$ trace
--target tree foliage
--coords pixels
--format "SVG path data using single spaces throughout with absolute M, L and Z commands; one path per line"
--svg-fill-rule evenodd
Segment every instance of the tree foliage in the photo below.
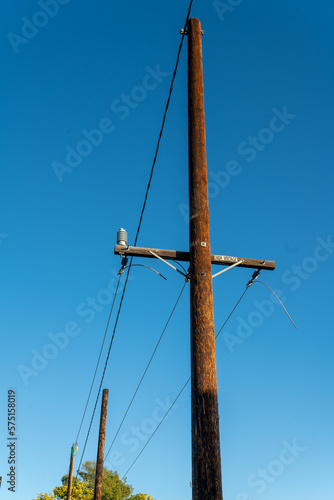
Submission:
M 133 495 L 133 488 L 124 481 L 120 479 L 116 472 L 103 468 L 102 496 L 102 500 L 153 500 L 153 498 L 146 493 L 144 494 L 141 493 Z M 78 474 L 78 479 L 73 478 L 71 500 L 93 500 L 94 494 L 96 463 L 88 461 L 83 464 L 82 469 Z M 53 493 L 39 493 L 35 500 L 66 500 L 67 496 L 69 475 L 62 476 L 62 485 L 54 488 Z

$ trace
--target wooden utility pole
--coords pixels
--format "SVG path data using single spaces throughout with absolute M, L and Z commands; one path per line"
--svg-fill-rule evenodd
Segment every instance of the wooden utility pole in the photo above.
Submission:
M 99 436 L 97 456 L 96 469 L 95 485 L 94 494 L 94 500 L 101 500 L 102 496 L 103 467 L 104 457 L 105 438 L 106 428 L 107 415 L 108 397 L 109 390 L 104 388 L 103 392 L 101 408 L 100 426 L 99 431 Z
M 189 252 L 129 246 L 124 242 L 115 246 L 114 253 L 123 256 L 138 256 L 148 258 L 156 257 L 170 265 L 167 260 L 190 261 L 189 275 L 184 274 L 185 278 L 190 281 L 191 354 L 191 384 L 192 460 L 192 478 L 193 500 L 222 500 L 222 485 L 216 367 L 215 338 L 212 284 L 212 276 L 211 264 L 233 267 L 237 266 L 241 267 L 271 270 L 275 270 L 275 261 L 234 257 L 223 255 L 211 255 L 210 242 L 205 129 L 203 72 L 202 63 L 202 35 L 201 24 L 198 19 L 192 18 L 187 25 L 188 45 L 188 121 L 189 143 Z M 179 272 L 183 273 L 172 265 Z
M 74 443 L 71 448 L 71 456 L 70 461 L 69 476 L 68 485 L 67 496 L 67 500 L 71 500 L 72 486 L 73 477 L 74 461 L 75 454 L 77 443 Z
M 190 263 L 190 306 L 191 328 L 191 375 L 192 465 L 193 500 L 222 500 L 222 486 L 217 386 L 214 319 L 212 281 L 209 214 L 208 197 L 207 171 L 204 105 L 204 95 L 202 61 L 202 35 L 201 22 L 193 17 L 188 24 L 188 119 L 189 141 L 189 241 Z

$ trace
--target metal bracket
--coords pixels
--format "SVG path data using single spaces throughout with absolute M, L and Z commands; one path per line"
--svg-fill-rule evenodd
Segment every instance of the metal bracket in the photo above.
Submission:
M 250 287 L 254 282 L 254 280 L 256 280 L 260 274 L 261 270 L 259 269 L 255 271 L 252 276 L 251 280 L 249 280 L 248 284 L 247 282 L 246 288 Z
M 213 275 L 212 278 L 213 278 L 231 269 L 236 266 L 237 266 L 243 262 L 245 261 L 243 260 L 239 260 L 239 261 L 226 268 L 219 272 Z
M 186 34 L 188 34 L 188 31 L 184 29 L 180 29 L 180 34 L 188 35 Z M 203 30 L 201 30 L 201 34 L 204 35 L 205 31 Z
M 164 259 L 151 250 L 149 250 L 149 254 L 150 253 L 156 258 L 160 260 L 179 273 L 184 276 L 187 281 L 189 277 L 189 274 L 186 274 L 181 271 Z

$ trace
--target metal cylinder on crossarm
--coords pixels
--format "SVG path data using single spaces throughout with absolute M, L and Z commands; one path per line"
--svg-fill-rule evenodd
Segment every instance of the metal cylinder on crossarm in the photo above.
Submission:
M 202 59 L 202 35 L 201 22 L 193 17 L 188 24 L 188 117 L 189 139 L 189 225 L 191 338 L 191 358 L 192 450 L 192 478 L 193 500 L 222 500 L 222 485 L 218 407 L 214 319 L 211 262 L 210 233 L 208 197 L 204 104 L 204 93 Z

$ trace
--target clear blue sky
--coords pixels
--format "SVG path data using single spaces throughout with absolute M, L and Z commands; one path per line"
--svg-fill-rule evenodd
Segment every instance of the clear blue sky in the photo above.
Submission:
M 112 294 L 100 291 L 114 287 L 120 259 L 112 254 L 118 228 L 126 227 L 132 245 L 149 174 L 189 1 L 99 2 L 70 0 L 54 3 L 20 0 L 1 4 L 1 214 L 0 237 L 1 269 L 1 311 L 0 474 L 4 477 L 0 497 L 31 500 L 38 492 L 52 490 L 68 470 L 70 448 L 76 437 L 102 341 Z M 334 6 L 328 0 L 318 3 L 308 0 L 206 2 L 194 0 L 192 15 L 202 21 L 207 144 L 212 253 L 276 260 L 275 272 L 262 272 L 261 279 L 280 293 L 283 301 L 298 327 L 298 331 L 262 284 L 251 287 L 216 342 L 224 499 L 229 500 L 278 500 L 284 497 L 296 500 L 333 497 L 333 334 L 332 305 L 334 256 L 333 201 L 333 87 Z M 133 268 L 103 386 L 110 389 L 106 448 L 111 441 L 182 286 L 184 278 L 154 259 L 144 262 L 166 275 L 167 282 L 145 268 Z M 187 64 L 185 43 L 138 244 L 142 246 L 187 250 Z M 189 324 L 189 289 L 188 285 L 114 446 L 109 467 L 124 475 L 190 373 Z M 128 475 L 128 483 L 158 500 L 191 500 L 190 395 L 189 386 Z M 217 332 L 244 289 L 253 271 L 237 268 L 214 279 L 215 320 Z M 5 478 L 8 471 L 7 390 L 17 391 L 17 493 L 8 492 Z M 95 418 L 84 460 L 95 460 L 99 418 Z M 79 439 L 78 464 L 97 392 L 97 383 Z M 68 344 L 56 348 L 55 337 Z M 65 329 L 76 336 L 57 336 Z

